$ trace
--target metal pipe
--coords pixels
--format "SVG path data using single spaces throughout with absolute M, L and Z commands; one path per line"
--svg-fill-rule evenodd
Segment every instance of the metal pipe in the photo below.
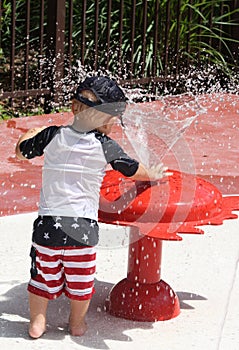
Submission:
M 94 38 L 95 42 L 94 48 L 95 46 L 94 61 L 94 67 L 95 71 L 97 70 L 98 66 L 98 31 L 99 13 L 99 0 L 95 0 L 95 34 Z
M 15 29 L 16 25 L 16 16 L 15 18 L 16 10 L 16 0 L 12 0 L 11 19 L 11 43 L 10 62 L 10 81 L 11 91 L 12 93 L 15 89 L 15 47 L 16 33 Z M 9 101 L 11 106 L 13 106 L 13 101 L 11 97 L 10 101 Z
M 161 240 L 150 237 L 139 235 L 139 229 L 131 226 L 130 231 L 130 237 L 128 259 L 128 268 L 127 279 L 133 282 L 144 283 L 156 283 L 160 281 L 161 271 L 162 242 Z
M 86 35 L 86 6 L 87 0 L 83 0 L 82 3 L 82 17 L 81 34 L 81 64 L 84 65 L 85 59 L 84 55 L 85 57 Z

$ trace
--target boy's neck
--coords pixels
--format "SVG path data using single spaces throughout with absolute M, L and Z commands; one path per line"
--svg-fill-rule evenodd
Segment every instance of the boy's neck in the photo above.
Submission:
M 89 132 L 94 129 L 95 129 L 95 126 L 93 125 L 89 125 L 92 123 L 90 123 L 84 119 L 81 118 L 77 119 L 77 117 L 75 117 L 73 122 L 72 125 L 71 125 L 74 130 L 78 132 L 85 133 Z

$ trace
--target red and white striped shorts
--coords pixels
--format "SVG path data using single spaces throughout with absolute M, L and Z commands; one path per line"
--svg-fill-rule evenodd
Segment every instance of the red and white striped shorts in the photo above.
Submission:
M 76 300 L 83 300 L 90 299 L 94 292 L 94 276 L 96 268 L 96 251 L 95 247 L 45 247 L 33 243 L 32 250 L 34 250 L 34 255 L 31 250 L 32 262 L 32 266 L 35 265 L 35 273 L 30 280 L 28 287 L 28 291 L 34 294 L 50 299 L 54 299 L 60 296 L 64 292 L 67 297 Z

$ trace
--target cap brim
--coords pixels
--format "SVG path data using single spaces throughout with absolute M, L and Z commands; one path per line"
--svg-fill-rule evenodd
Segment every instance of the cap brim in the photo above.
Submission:
M 104 103 L 97 105 L 93 106 L 95 109 L 110 115 L 115 116 L 122 116 L 126 109 L 126 102 L 114 102 L 110 103 Z
M 86 98 L 82 95 L 78 93 L 74 95 L 74 98 L 80 102 L 81 102 L 86 105 L 104 113 L 108 114 L 112 116 L 116 116 L 120 118 L 121 124 L 123 127 L 124 125 L 122 120 L 122 116 L 126 109 L 126 103 L 125 101 L 113 102 L 108 103 L 94 102 Z

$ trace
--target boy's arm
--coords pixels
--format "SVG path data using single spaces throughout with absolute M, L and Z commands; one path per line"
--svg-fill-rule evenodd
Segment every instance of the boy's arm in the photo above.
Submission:
M 20 150 L 20 144 L 24 141 L 29 139 L 33 137 L 39 133 L 44 129 L 47 127 L 45 125 L 44 127 L 34 128 L 29 129 L 27 132 L 20 137 L 16 145 L 15 152 L 18 159 L 22 160 L 26 160 L 26 157 L 23 156 Z
M 96 136 L 102 144 L 102 145 L 107 162 L 111 164 L 112 168 L 120 172 L 127 177 L 133 180 L 144 181 L 153 181 L 158 180 L 164 177 L 172 175 L 172 173 L 167 171 L 169 169 L 161 163 L 153 167 L 147 168 L 141 163 L 136 160 L 129 157 L 119 145 L 119 144 L 107 136 L 103 136 L 102 134 L 98 133 Z
M 47 127 L 35 128 L 31 129 L 21 137 L 17 143 L 16 148 L 16 154 L 19 159 L 31 159 L 38 156 L 42 156 L 44 152 L 45 147 L 49 144 L 56 134 L 61 127 L 59 126 L 49 126 Z
M 158 180 L 164 177 L 171 176 L 173 173 L 166 171 L 169 169 L 166 167 L 161 163 L 158 164 L 158 165 L 148 168 L 147 168 L 141 163 L 140 162 L 137 170 L 134 175 L 130 177 L 132 180 L 141 181 L 153 181 Z

